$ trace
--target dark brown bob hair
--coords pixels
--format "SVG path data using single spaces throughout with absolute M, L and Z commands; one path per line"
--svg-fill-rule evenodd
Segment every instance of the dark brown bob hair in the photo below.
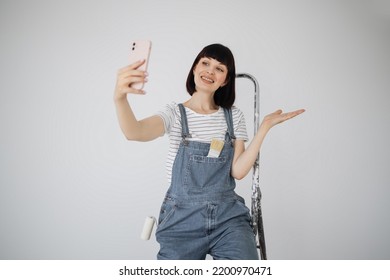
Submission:
M 230 49 L 220 44 L 214 44 L 204 47 L 203 49 L 198 55 L 193 63 L 188 75 L 187 79 L 186 86 L 188 93 L 192 96 L 195 91 L 196 91 L 193 71 L 201 58 L 205 57 L 214 59 L 218 61 L 226 66 L 228 70 L 227 77 L 227 81 L 226 85 L 218 89 L 214 94 L 214 100 L 215 104 L 224 108 L 231 108 L 234 103 L 235 99 L 235 80 L 236 74 L 234 57 Z

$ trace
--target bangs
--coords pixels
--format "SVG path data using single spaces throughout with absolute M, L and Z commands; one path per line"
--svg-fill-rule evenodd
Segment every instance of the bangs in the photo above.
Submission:
M 215 44 L 204 48 L 198 56 L 199 59 L 205 57 L 214 59 L 218 61 L 228 67 L 228 69 L 231 69 L 232 60 L 233 60 L 233 64 L 234 66 L 234 61 L 233 56 L 229 49 L 221 45 Z

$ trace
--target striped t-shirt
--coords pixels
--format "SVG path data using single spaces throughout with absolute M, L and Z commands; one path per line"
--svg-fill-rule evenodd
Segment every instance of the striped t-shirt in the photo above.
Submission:
M 224 140 L 227 129 L 227 125 L 223 109 L 221 106 L 217 112 L 209 114 L 199 114 L 190 109 L 185 107 L 190 136 L 192 137 L 187 140 L 209 143 L 214 139 Z M 165 106 L 164 110 L 158 112 L 157 115 L 163 119 L 165 130 L 169 137 L 169 149 L 166 164 L 167 175 L 169 184 L 171 183 L 172 169 L 173 165 L 181 140 L 181 117 L 179 108 L 177 103 L 172 103 Z M 233 105 L 232 112 L 234 132 L 236 139 L 247 141 L 248 137 L 243 113 L 238 108 Z

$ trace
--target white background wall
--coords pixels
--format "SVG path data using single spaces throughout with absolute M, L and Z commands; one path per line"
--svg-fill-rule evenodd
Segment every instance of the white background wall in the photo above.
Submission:
M 186 101 L 185 79 L 195 56 L 207 44 L 219 42 L 231 48 L 236 58 L 237 71 L 251 73 L 259 80 L 261 88 L 261 116 L 280 108 L 290 110 L 305 108 L 307 113 L 275 128 L 265 141 L 261 156 L 261 186 L 263 193 L 263 210 L 269 259 L 390 259 L 389 194 L 389 142 L 390 30 L 390 9 L 383 1 L 256 1 L 252 0 L 142 1 L 1 1 L 0 5 L 0 228 L 0 259 L 154 259 L 158 249 L 154 236 L 149 242 L 140 241 L 139 235 L 146 215 L 158 215 L 160 204 L 167 187 L 164 165 L 168 142 L 166 136 L 148 144 L 125 141 L 117 123 L 112 96 L 117 70 L 127 64 L 130 40 L 146 38 L 153 40 L 153 45 L 146 96 L 131 96 L 130 100 L 136 113 L 140 118 L 151 115 L 172 101 Z M 239 80 L 237 105 L 245 112 L 249 132 L 252 133 L 252 86 L 249 81 Z M 238 192 L 249 200 L 251 180 L 250 176 L 239 183 Z

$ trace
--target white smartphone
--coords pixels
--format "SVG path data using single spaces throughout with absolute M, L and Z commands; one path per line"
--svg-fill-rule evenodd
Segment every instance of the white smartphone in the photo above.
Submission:
M 131 43 L 130 60 L 130 64 L 134 63 L 140 60 L 145 60 L 145 63 L 141 65 L 138 69 L 138 70 L 147 71 L 148 67 L 148 65 L 151 49 L 151 41 L 147 40 L 136 40 Z M 144 87 L 144 83 L 135 83 L 131 85 L 132 87 L 137 89 L 141 89 Z

